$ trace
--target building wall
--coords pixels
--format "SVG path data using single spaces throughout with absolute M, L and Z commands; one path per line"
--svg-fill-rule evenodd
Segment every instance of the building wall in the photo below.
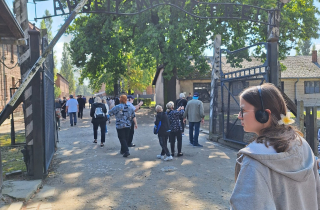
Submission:
M 282 78 L 284 79 L 280 80 L 284 82 L 284 91 L 288 96 L 291 100 L 295 101 L 296 98 L 299 102 L 300 100 L 304 101 L 304 106 L 320 106 L 320 93 L 309 94 L 305 94 L 305 89 L 304 82 L 307 81 L 320 81 L 320 78 L 308 79 L 299 79 L 299 80 L 296 85 L 296 97 L 295 96 L 295 85 L 294 85 L 297 80 L 298 79 L 288 79 Z
M 10 45 L 0 44 L 0 58 L 5 64 L 0 63 L 0 111 L 2 110 L 9 101 L 10 99 L 10 88 L 17 87 L 21 86 L 20 85 L 21 79 L 20 69 L 19 65 L 16 65 L 18 61 L 17 50 L 17 46 L 13 45 Z M 22 112 L 22 107 L 20 106 L 14 111 L 17 112 Z M 11 67 L 16 66 L 12 69 L 10 69 L 5 66 Z
M 164 89 L 163 78 L 162 73 L 163 75 L 163 69 L 161 69 L 158 78 L 156 82 L 155 88 L 156 98 L 156 104 L 164 106 Z
M 55 83 L 57 87 L 59 87 L 61 91 L 61 93 L 59 97 L 59 98 L 66 97 L 68 98 L 69 96 L 69 84 L 67 80 L 63 78 L 60 74 L 57 74 L 57 79 Z

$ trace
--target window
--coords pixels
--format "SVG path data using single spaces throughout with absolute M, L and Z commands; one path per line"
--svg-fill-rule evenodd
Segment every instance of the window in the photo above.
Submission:
M 234 96 L 238 96 L 246 87 L 249 87 L 249 82 L 243 81 L 236 81 L 238 82 L 233 82 L 232 85 L 232 93 Z
M 211 83 L 194 83 L 193 86 L 193 91 L 194 93 L 197 92 L 199 93 L 199 100 L 201 100 L 203 102 L 210 102 Z
M 305 94 L 309 94 L 320 93 L 320 81 L 306 81 L 304 82 L 305 90 Z

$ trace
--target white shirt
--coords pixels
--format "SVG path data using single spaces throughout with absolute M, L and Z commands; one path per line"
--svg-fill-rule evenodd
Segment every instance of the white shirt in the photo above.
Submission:
M 78 101 L 76 99 L 72 98 L 68 100 L 66 104 L 66 105 L 68 108 L 68 113 L 75 112 L 79 111 L 78 110 L 78 106 L 77 108 L 78 104 Z
M 108 115 L 109 109 L 109 107 L 107 103 L 105 103 L 106 111 L 107 109 L 106 115 Z

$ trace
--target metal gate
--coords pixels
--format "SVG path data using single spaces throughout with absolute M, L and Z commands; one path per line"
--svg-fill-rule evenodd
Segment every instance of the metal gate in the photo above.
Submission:
M 43 94 L 44 128 L 44 167 L 44 173 L 46 174 L 51 162 L 53 156 L 55 151 L 56 143 L 57 130 L 56 126 L 55 111 L 54 85 L 54 75 L 53 71 L 54 67 L 53 53 L 52 51 L 47 57 L 43 65 L 43 72 L 42 76 L 43 86 Z M 46 37 L 42 37 L 42 53 L 48 45 L 48 41 Z
M 222 132 L 224 140 L 243 145 L 246 145 L 255 135 L 251 133 L 245 133 L 238 117 L 239 109 L 239 94 L 247 87 L 261 84 L 269 81 L 269 66 L 268 43 L 257 43 L 257 44 L 234 51 L 230 51 L 226 49 L 220 49 L 220 67 L 221 99 L 222 125 Z M 252 56 L 253 52 L 260 53 L 263 59 Z M 242 59 L 246 57 L 246 60 Z

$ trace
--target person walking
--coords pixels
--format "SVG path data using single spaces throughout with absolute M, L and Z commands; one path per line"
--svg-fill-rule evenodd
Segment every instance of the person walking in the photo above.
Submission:
M 176 100 L 175 105 L 175 109 L 178 109 L 180 107 L 186 107 L 188 102 L 185 98 L 185 94 L 184 93 L 180 93 L 179 97 L 180 98 Z M 184 136 L 184 130 L 185 124 L 183 120 L 183 116 L 181 116 L 180 121 L 182 128 L 182 136 Z
M 59 101 L 59 99 L 55 99 L 55 109 L 56 125 L 57 127 L 60 131 L 60 119 L 62 115 L 61 114 L 61 105 Z
M 181 119 L 184 113 L 184 107 L 180 107 L 176 110 L 174 110 L 174 104 L 171 100 L 170 102 L 168 102 L 166 106 L 167 108 L 167 113 L 170 124 L 170 129 L 171 131 L 169 135 L 169 138 L 171 150 L 171 156 L 173 157 L 175 153 L 175 139 L 177 139 L 177 147 L 178 151 L 177 156 L 183 156 L 183 153 L 181 152 L 182 148 L 182 127 L 180 121 L 180 117 Z
M 61 107 L 61 114 L 63 119 L 66 119 L 66 104 L 67 102 L 66 97 L 63 97 L 63 99 Z
M 108 119 L 110 123 L 109 117 L 110 119 L 109 113 L 108 115 L 109 111 L 109 107 L 105 98 L 101 100 L 103 101 L 102 102 L 105 106 L 107 111 L 106 112 L 106 119 L 108 122 Z M 106 122 L 105 128 L 105 132 L 107 135 L 108 131 L 107 128 L 107 124 Z
M 287 112 L 286 103 L 280 91 L 272 84 L 266 83 L 260 86 L 249 87 L 240 94 L 240 110 L 238 117 L 245 132 L 256 133 L 255 139 L 246 147 L 238 152 L 235 175 L 236 181 L 230 200 L 231 210 L 255 210 L 259 209 L 272 210 L 320 210 L 320 187 L 319 174 L 317 168 L 317 162 L 312 150 L 298 129 L 290 125 L 295 121 L 290 119 L 290 113 Z
M 96 97 L 94 102 L 91 107 L 90 112 L 90 116 L 92 117 L 92 121 L 91 121 L 93 125 L 94 139 L 93 143 L 97 143 L 97 132 L 100 125 L 101 135 L 101 142 L 100 147 L 103 147 L 105 142 L 105 138 L 106 120 L 107 110 L 105 104 L 103 104 L 101 99 L 100 97 Z
M 89 108 L 90 110 L 92 103 L 93 105 L 94 101 L 93 95 L 90 99 L 89 97 Z
M 83 111 L 85 104 L 85 102 L 83 98 L 82 99 L 82 95 L 78 95 L 78 99 L 77 99 L 79 107 L 78 116 L 79 119 L 82 119 L 83 115 Z
M 66 113 L 68 113 L 70 117 L 70 122 L 71 126 L 76 125 L 77 121 L 77 114 L 76 114 L 79 110 L 79 108 L 78 101 L 72 97 L 74 96 L 72 95 L 69 96 L 70 99 L 67 101 L 66 106 Z
M 167 161 L 172 160 L 173 158 L 170 153 L 167 146 L 168 139 L 170 132 L 170 126 L 168 118 L 165 112 L 163 112 L 163 110 L 162 106 L 158 105 L 157 105 L 155 109 L 157 113 L 156 118 L 155 124 L 158 128 L 159 125 L 160 127 L 158 131 L 158 135 L 159 143 L 162 149 L 160 155 L 157 155 L 157 158 L 160 159 Z M 166 155 L 166 158 L 164 158 L 164 155 Z M 160 123 L 161 121 L 161 125 Z
M 131 124 L 133 120 L 133 122 L 136 130 L 138 128 L 134 110 L 126 104 L 127 102 L 127 96 L 125 95 L 121 95 L 119 100 L 120 104 L 119 104 L 114 107 L 109 111 L 109 115 L 111 116 L 115 115 L 116 119 L 116 127 L 118 135 L 118 136 L 121 146 L 120 154 L 124 155 L 123 156 L 123 157 L 127 157 L 130 155 L 129 150 L 127 143 L 127 140 L 129 136 Z
M 129 95 L 127 97 L 128 102 L 127 100 L 127 105 L 132 108 L 135 112 L 137 112 L 143 104 L 143 101 L 142 101 L 137 105 L 135 106 L 133 105 L 134 97 L 135 96 Z M 134 124 L 132 121 L 131 126 L 129 136 L 127 141 L 128 147 L 135 147 L 135 144 L 132 143 L 134 134 Z
M 204 124 L 204 116 L 205 118 L 203 104 L 200 100 L 198 100 L 199 95 L 196 91 L 193 96 L 193 99 L 189 101 L 185 110 L 183 117 L 183 121 L 186 122 L 186 118 L 188 119 L 189 125 L 189 137 L 190 145 L 192 145 L 198 147 L 204 147 L 198 143 L 199 132 L 200 126 L 200 122 Z M 194 135 L 193 133 L 193 129 L 195 130 Z

